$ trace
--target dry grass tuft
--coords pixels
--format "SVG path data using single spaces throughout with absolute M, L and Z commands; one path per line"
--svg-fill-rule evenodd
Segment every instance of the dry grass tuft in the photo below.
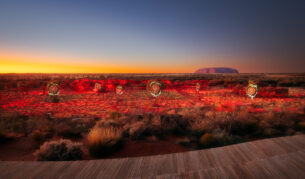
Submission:
M 92 129 L 91 129 L 88 135 L 88 146 L 90 154 L 95 157 L 100 157 L 105 156 L 111 153 L 116 149 L 117 149 L 122 139 L 122 131 L 114 127 L 103 128 L 96 126 Z

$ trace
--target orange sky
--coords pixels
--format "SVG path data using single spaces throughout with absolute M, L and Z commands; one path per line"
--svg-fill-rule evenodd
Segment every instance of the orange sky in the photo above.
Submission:
M 260 69 L 263 71 L 267 71 L 270 66 L 274 66 L 278 64 L 269 64 L 266 60 L 263 66 L 259 63 L 256 62 L 256 57 L 243 57 L 223 56 L 219 55 L 199 58 L 200 57 L 191 57 L 188 59 L 178 59 L 176 64 L 171 61 L 173 60 L 163 60 L 162 63 L 153 61 L 153 59 L 141 60 L 126 59 L 122 60 L 118 59 L 102 58 L 94 59 L 91 57 L 85 58 L 81 58 L 64 54 L 58 54 L 42 52 L 36 52 L 25 50 L 10 50 L 2 48 L 0 50 L 0 73 L 192 73 L 196 70 L 203 67 L 230 67 L 235 68 L 240 72 L 256 72 L 255 69 Z M 91 60 L 84 60 L 89 59 Z
M 169 66 L 160 66 L 152 64 L 148 66 L 141 64 L 136 65 L 132 64 L 116 64 L 114 59 L 112 64 L 108 62 L 112 60 L 108 60 L 104 63 L 100 62 L 99 64 L 95 63 L 85 62 L 84 60 L 75 58 L 71 58 L 40 54 L 38 52 L 36 55 L 25 53 L 18 53 L 14 52 L 0 51 L 0 73 L 182 73 L 193 72 L 194 70 L 192 66 L 188 65 L 181 67 L 173 65 Z

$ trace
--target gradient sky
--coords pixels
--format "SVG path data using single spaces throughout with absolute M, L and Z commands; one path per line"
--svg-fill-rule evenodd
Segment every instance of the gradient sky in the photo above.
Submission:
M 167 0 L 135 1 L 131 0 L 113 1 L 70 1 L 66 0 L 38 1 L 26 0 L 22 1 L 10 0 L 0 0 L 0 73 L 44 72 L 49 73 L 134 73 L 191 73 L 202 67 L 230 67 L 238 69 L 241 73 L 264 72 L 276 73 L 299 72 L 305 72 L 305 1 L 301 0 L 285 1 L 278 0 L 232 1 Z

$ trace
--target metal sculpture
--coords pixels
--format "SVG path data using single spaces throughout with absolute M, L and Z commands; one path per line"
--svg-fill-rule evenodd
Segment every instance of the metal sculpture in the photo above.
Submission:
M 161 93 L 162 92 L 161 87 L 161 83 L 160 83 L 156 81 L 151 81 L 148 86 L 148 90 L 150 94 L 154 97 L 158 97 Z
M 118 85 L 116 88 L 116 94 L 121 95 L 124 93 L 123 88 L 121 85 Z
M 250 80 L 249 83 L 248 87 L 246 89 L 246 94 L 253 100 L 256 95 L 257 95 L 258 87 L 256 83 L 254 81 Z
M 51 82 L 47 84 L 47 90 L 49 95 L 51 96 L 55 96 L 59 95 L 60 89 L 59 84 L 54 82 Z

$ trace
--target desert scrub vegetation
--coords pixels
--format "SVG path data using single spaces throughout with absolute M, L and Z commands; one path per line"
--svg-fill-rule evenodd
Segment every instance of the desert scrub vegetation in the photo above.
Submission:
M 30 137 L 33 143 L 33 147 L 36 147 L 34 148 L 38 147 L 44 142 L 51 137 L 50 136 L 46 131 L 42 131 L 37 129 L 33 131 L 30 135 Z
M 14 139 L 14 135 L 12 132 L 11 134 L 7 134 L 6 131 L 0 129 L 0 144 L 3 143 L 4 143 L 13 139 Z
M 298 128 L 302 131 L 305 132 L 305 121 L 300 121 L 298 124 Z
M 4 133 L 4 131 L 8 133 L 15 133 L 16 135 L 20 135 L 27 136 L 28 133 L 27 128 L 28 116 L 23 116 L 18 113 L 12 113 L 2 114 L 0 113 L 1 114 L 0 119 L 0 123 L 1 129 Z
M 34 154 L 39 161 L 57 161 L 76 160 L 80 160 L 82 159 L 82 155 L 83 153 L 81 149 L 81 144 L 77 143 L 74 143 L 70 140 L 64 139 L 60 139 L 62 140 L 46 142 L 41 146 L 39 150 L 37 150 Z
M 112 126 L 107 127 L 102 127 L 98 124 L 92 128 L 89 133 L 87 137 L 88 141 L 88 149 L 91 155 L 95 157 L 101 157 L 106 156 L 110 154 L 120 147 L 122 143 L 122 131 L 119 129 Z
M 223 130 L 215 130 L 211 133 L 206 133 L 201 136 L 198 142 L 198 147 L 201 148 L 208 148 L 222 146 L 234 144 L 242 142 L 242 141 L 241 137 L 230 134 Z

